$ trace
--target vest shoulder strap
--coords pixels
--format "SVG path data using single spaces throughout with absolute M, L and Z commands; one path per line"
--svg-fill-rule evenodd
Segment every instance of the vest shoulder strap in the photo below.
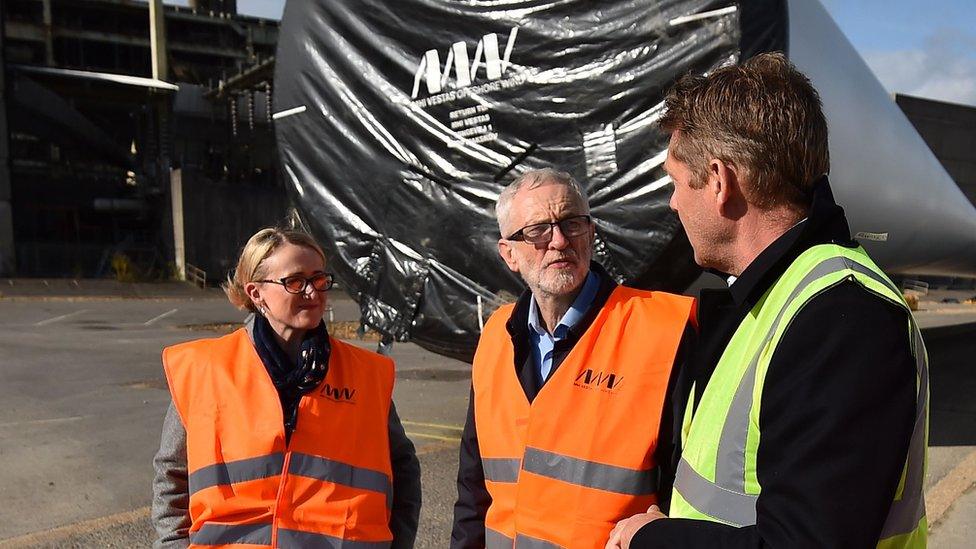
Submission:
M 810 248 L 800 255 L 782 276 L 780 280 L 787 288 L 805 287 L 819 279 L 831 283 L 846 278 L 852 277 L 873 292 L 903 307 L 907 308 L 904 298 L 896 286 L 875 263 L 861 246 L 851 248 L 834 244 L 821 244 Z
M 230 334 L 216 338 L 205 338 L 182 343 L 164 348 L 162 354 L 162 361 L 170 392 L 183 425 L 187 425 L 187 418 L 183 415 L 193 376 L 200 374 L 196 369 L 220 367 L 232 357 L 236 355 L 241 345 L 253 346 L 245 329 L 241 328 Z
M 337 339 L 330 336 L 329 340 L 332 352 L 337 354 L 337 356 L 346 355 L 356 363 L 367 364 L 382 369 L 382 374 L 394 375 L 394 361 L 390 358 L 380 354 Z

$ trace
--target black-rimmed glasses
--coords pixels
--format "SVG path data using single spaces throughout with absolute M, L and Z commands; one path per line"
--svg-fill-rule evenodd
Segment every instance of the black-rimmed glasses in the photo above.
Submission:
M 569 217 L 555 222 L 540 223 L 528 225 L 520 229 L 505 239 L 515 241 L 524 241 L 533 244 L 546 244 L 551 241 L 553 232 L 553 227 L 558 226 L 561 232 L 565 237 L 570 238 L 580 236 L 586 233 L 590 226 L 591 218 L 588 214 Z
M 285 291 L 292 294 L 303 294 L 310 285 L 316 292 L 324 292 L 332 288 L 334 284 L 334 276 L 330 273 L 320 273 L 307 278 L 301 275 L 294 275 L 275 280 L 257 280 L 256 282 L 279 284 L 284 287 Z

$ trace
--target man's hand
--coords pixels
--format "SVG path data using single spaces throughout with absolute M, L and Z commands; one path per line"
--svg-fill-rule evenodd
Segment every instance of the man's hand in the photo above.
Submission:
M 607 543 L 604 549 L 628 549 L 635 534 L 645 525 L 655 520 L 667 518 L 661 511 L 657 505 L 652 504 L 645 513 L 634 515 L 619 522 L 611 532 Z

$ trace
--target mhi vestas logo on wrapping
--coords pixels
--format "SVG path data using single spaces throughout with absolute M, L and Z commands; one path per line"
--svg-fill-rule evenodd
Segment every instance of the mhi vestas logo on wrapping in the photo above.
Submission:
M 421 58 L 413 78 L 413 89 L 410 93 L 410 98 L 415 99 L 419 96 L 421 80 L 427 84 L 427 93 L 433 94 L 441 92 L 446 87 L 453 69 L 455 88 L 466 88 L 474 82 L 483 63 L 485 67 L 485 76 L 490 80 L 499 80 L 508 68 L 515 45 L 515 39 L 518 34 L 518 27 L 513 27 L 508 34 L 508 42 L 505 46 L 505 52 L 499 56 L 498 35 L 492 32 L 482 36 L 475 48 L 473 61 L 468 55 L 468 44 L 464 42 L 455 42 L 447 52 L 447 57 L 442 70 L 440 53 L 435 49 L 426 51 Z
M 511 28 L 504 51 L 500 54 L 498 34 L 492 33 L 485 34 L 477 43 L 473 59 L 469 58 L 467 42 L 461 41 L 456 42 L 448 49 L 445 64 L 441 66 L 440 55 L 437 49 L 428 49 L 420 59 L 415 72 L 411 98 L 416 100 L 419 96 L 422 81 L 426 83 L 426 91 L 430 94 L 438 94 L 446 87 L 453 71 L 454 77 L 454 88 L 458 89 L 468 87 L 477 80 L 479 70 L 483 64 L 485 68 L 485 75 L 488 80 L 499 80 L 508 68 L 518 32 L 518 26 Z

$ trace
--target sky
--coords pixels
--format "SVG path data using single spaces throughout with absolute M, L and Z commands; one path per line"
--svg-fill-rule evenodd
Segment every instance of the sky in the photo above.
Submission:
M 976 106 L 976 0 L 823 0 L 823 4 L 888 91 Z
M 899 93 L 976 106 L 976 0 L 821 0 L 838 25 L 889 92 Z M 238 11 L 244 14 L 280 19 L 285 0 L 238 0 Z M 175 0 L 169 3 L 186 5 L 186 0 Z

